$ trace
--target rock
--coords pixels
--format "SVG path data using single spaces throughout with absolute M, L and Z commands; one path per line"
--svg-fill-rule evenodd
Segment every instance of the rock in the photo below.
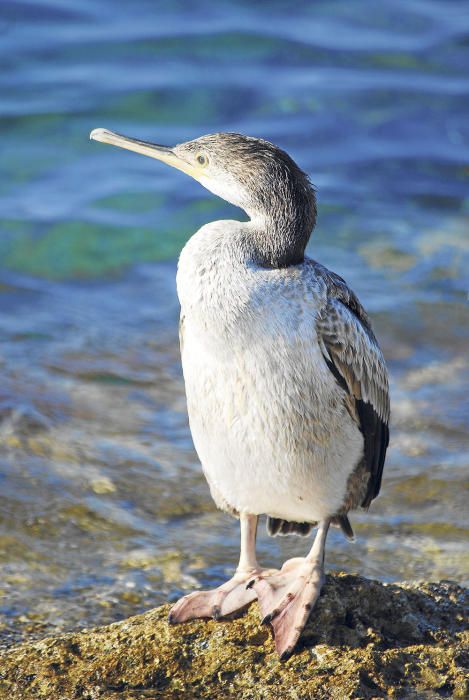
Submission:
M 310 700 L 357 698 L 463 698 L 468 696 L 466 663 L 469 638 L 464 616 L 467 611 L 467 591 L 454 583 L 384 584 L 352 575 L 336 574 L 330 576 L 304 633 L 297 652 L 286 662 L 281 663 L 275 653 L 269 627 L 261 625 L 257 605 L 253 604 L 244 616 L 225 621 L 195 621 L 177 626 L 167 624 L 168 605 L 108 626 L 50 638 L 14 647 L 0 654 L 0 698 L 11 700 L 112 700 L 235 698 L 239 700 Z

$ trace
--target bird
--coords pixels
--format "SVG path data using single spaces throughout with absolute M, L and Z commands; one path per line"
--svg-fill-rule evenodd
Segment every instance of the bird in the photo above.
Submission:
M 354 538 L 348 511 L 369 506 L 379 493 L 389 436 L 390 401 L 387 366 L 365 309 L 344 279 L 304 253 L 317 219 L 316 190 L 307 175 L 286 152 L 267 140 L 229 132 L 208 134 L 171 147 L 134 139 L 101 128 L 92 130 L 89 138 L 152 157 L 189 175 L 214 194 L 246 212 L 248 221 L 222 220 L 205 224 L 187 241 L 179 257 L 176 280 L 180 307 L 180 345 L 190 431 L 216 507 L 235 516 L 240 522 L 240 561 L 231 579 L 214 589 L 189 593 L 173 605 L 168 620 L 175 625 L 196 618 L 226 618 L 257 599 L 264 624 L 271 624 L 277 653 L 282 661 L 292 655 L 325 582 L 324 563 L 326 539 L 330 525 L 339 527 L 347 538 Z M 296 534 L 305 537 L 318 528 L 307 556 L 288 559 L 279 569 L 263 568 L 256 557 L 256 536 L 259 517 L 266 516 L 267 532 L 273 536 Z

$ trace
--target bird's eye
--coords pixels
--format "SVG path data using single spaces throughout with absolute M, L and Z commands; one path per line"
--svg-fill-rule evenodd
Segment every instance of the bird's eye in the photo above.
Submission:
M 201 154 L 200 153 L 197 157 L 197 161 L 200 165 L 204 166 L 207 165 L 208 161 L 207 157 L 205 155 Z

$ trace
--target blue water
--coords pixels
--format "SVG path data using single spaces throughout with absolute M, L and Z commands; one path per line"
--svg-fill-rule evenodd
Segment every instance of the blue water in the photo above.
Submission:
M 87 140 L 91 128 L 101 127 L 170 145 L 213 131 L 233 130 L 269 139 L 289 151 L 318 187 L 319 221 L 308 252 L 347 278 L 371 313 L 392 373 L 393 435 L 382 493 L 369 513 L 354 516 L 359 542 L 348 546 L 336 532 L 330 538 L 327 564 L 387 580 L 421 577 L 465 579 L 469 562 L 463 548 L 468 529 L 464 489 L 467 464 L 467 279 L 469 240 L 469 5 L 465 2 L 322 2 L 308 3 L 89 1 L 77 3 L 3 0 L 0 9 L 0 524 L 0 638 L 4 639 L 111 620 L 172 598 L 196 586 L 219 583 L 236 560 L 237 523 L 214 510 L 193 449 L 187 425 L 177 341 L 178 309 L 174 283 L 176 258 L 184 242 L 204 221 L 244 216 L 185 176 L 151 160 Z M 304 542 L 259 537 L 262 558 L 273 563 L 304 550 Z

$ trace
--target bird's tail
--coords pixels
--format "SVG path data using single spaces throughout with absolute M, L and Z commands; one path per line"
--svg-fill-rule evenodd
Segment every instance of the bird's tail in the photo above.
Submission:
M 268 516 L 266 525 L 268 534 L 272 536 L 283 536 L 293 534 L 303 536 L 307 536 L 316 523 L 304 523 L 291 522 L 281 519 Z
M 281 536 L 292 535 L 308 536 L 312 529 L 318 523 L 306 523 L 290 522 L 279 518 L 275 518 L 268 516 L 266 524 L 268 534 L 271 536 Z M 334 516 L 331 521 L 332 525 L 340 528 L 347 539 L 354 540 L 354 533 L 347 514 Z

